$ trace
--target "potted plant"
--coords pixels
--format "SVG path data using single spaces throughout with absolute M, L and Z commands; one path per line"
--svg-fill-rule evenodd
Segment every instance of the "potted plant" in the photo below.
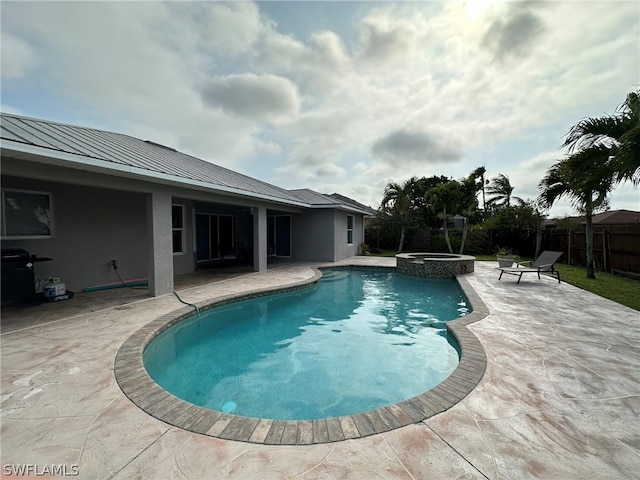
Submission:
M 516 260 L 515 256 L 510 249 L 502 247 L 503 248 L 498 248 L 497 256 L 497 260 L 500 267 L 511 267 Z

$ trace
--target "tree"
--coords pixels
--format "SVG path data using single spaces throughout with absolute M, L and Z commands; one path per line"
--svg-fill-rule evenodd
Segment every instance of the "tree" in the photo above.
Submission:
M 492 179 L 489 185 L 486 189 L 487 193 L 492 196 L 487 201 L 487 205 L 494 207 L 510 206 L 512 197 L 513 188 L 510 183 L 509 177 L 503 174 L 498 174 L 498 176 Z M 512 198 L 520 200 L 517 196 Z
M 486 199 L 485 178 L 486 168 L 483 166 L 475 169 L 471 174 L 474 180 L 478 180 L 477 190 L 482 192 L 482 207 L 484 212 L 486 209 Z
M 607 196 L 614 184 L 630 180 L 636 187 L 640 182 L 640 102 L 639 91 L 628 93 L 626 100 L 618 109 L 618 114 L 596 118 L 586 118 L 574 125 L 568 133 L 562 147 L 567 148 L 568 156 L 551 167 L 539 185 L 541 192 L 539 198 L 542 204 L 549 206 L 562 196 L 570 197 L 575 205 L 585 214 L 586 224 L 587 258 L 587 278 L 595 278 L 593 262 L 593 239 L 592 216 L 595 209 L 607 207 Z
M 460 190 L 460 184 L 456 181 L 449 182 L 437 185 L 429 190 L 425 196 L 427 202 L 434 211 L 440 212 L 440 216 L 443 222 L 443 230 L 449 253 L 454 253 L 450 241 L 448 229 L 448 212 L 455 210 L 459 196 Z
M 514 254 L 527 255 L 537 252 L 541 243 L 541 222 L 542 218 L 538 211 L 534 202 L 529 201 L 519 201 L 514 205 L 497 209 L 482 224 L 483 228 L 489 233 L 489 239 L 487 253 L 495 252 L 497 246 L 511 250 Z M 535 247 L 532 243 L 532 235 L 535 235 Z
M 439 225 L 439 221 L 438 217 L 428 205 L 426 199 L 426 193 L 432 188 L 440 184 L 448 183 L 450 179 L 444 176 L 434 176 L 428 177 L 423 177 L 417 180 L 414 185 L 412 204 L 420 219 L 419 223 L 425 227 L 435 227 Z
M 608 205 L 607 196 L 613 187 L 615 174 L 611 167 L 609 146 L 604 145 L 594 145 L 569 155 L 555 164 L 549 169 L 539 185 L 540 193 L 538 199 L 539 204 L 545 208 L 550 208 L 559 198 L 568 197 L 574 206 L 585 215 L 586 225 L 586 245 L 587 277 L 595 279 L 593 256 L 593 234 L 592 219 L 593 213 L 599 209 L 605 209 Z
M 443 231 L 449 252 L 454 253 L 450 241 L 448 227 L 449 215 L 455 213 L 463 213 L 468 217 L 472 215 L 477 206 L 477 199 L 476 197 L 478 189 L 476 170 L 467 177 L 460 181 L 452 180 L 437 185 L 428 190 L 425 195 L 425 200 L 434 212 L 439 212 L 439 216 L 443 222 Z M 461 254 L 464 249 L 464 245 L 467 234 L 467 222 L 465 222 L 463 227 L 462 240 L 460 250 Z
M 620 109 L 625 131 L 619 138 L 620 143 L 614 157 L 614 167 L 616 171 L 618 182 L 626 180 L 630 181 L 636 186 L 640 184 L 640 91 L 629 94 Z
M 417 178 L 414 176 L 404 182 L 402 185 L 398 183 L 390 183 L 386 186 L 383 198 L 381 204 L 382 209 L 389 212 L 393 216 L 400 222 L 401 230 L 400 239 L 397 253 L 402 253 L 406 229 L 410 221 L 413 212 L 412 207 L 413 195 Z
M 570 154 L 575 152 L 593 147 L 598 147 L 606 149 L 608 154 L 607 162 L 614 173 L 614 181 L 618 183 L 629 180 L 636 186 L 640 184 L 640 91 L 628 93 L 624 103 L 619 107 L 617 115 L 609 115 L 598 118 L 586 118 L 574 125 L 567 135 L 563 147 L 567 147 Z
M 544 210 L 544 206 L 540 204 L 537 200 L 529 200 L 531 199 L 523 200 L 518 198 L 517 200 L 518 206 L 528 209 L 531 213 L 531 215 L 535 224 L 536 232 L 536 237 L 534 258 L 536 258 L 540 255 L 542 248 L 542 224 L 544 219 L 541 210 Z
M 469 218 L 472 217 L 477 210 L 477 194 L 480 189 L 483 193 L 483 208 L 486 206 L 484 202 L 484 189 L 485 185 L 484 178 L 486 171 L 484 167 L 478 167 L 467 177 L 460 182 L 460 198 L 458 204 L 459 212 L 463 214 L 466 218 L 463 225 L 463 230 L 459 254 L 463 253 L 468 231 Z

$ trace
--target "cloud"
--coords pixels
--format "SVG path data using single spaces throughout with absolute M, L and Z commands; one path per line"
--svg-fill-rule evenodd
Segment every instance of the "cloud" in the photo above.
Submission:
M 418 35 L 418 25 L 414 22 L 400 18 L 395 18 L 391 15 L 378 13 L 367 17 L 360 23 L 361 43 L 358 59 L 364 63 L 376 65 L 397 61 L 410 55 L 414 49 Z
M 319 159 L 309 158 L 305 158 L 298 161 L 289 163 L 284 166 L 275 168 L 279 174 L 287 177 L 287 181 L 279 183 L 286 188 L 292 188 L 302 182 L 303 187 L 319 190 L 323 189 L 324 182 L 331 181 L 338 181 L 346 177 L 347 171 L 343 168 L 335 163 L 326 162 L 322 163 L 318 163 Z
M 196 19 L 196 26 L 201 26 L 196 30 L 201 35 L 202 49 L 227 57 L 244 53 L 251 48 L 261 37 L 266 32 L 272 27 L 271 23 L 261 18 L 258 6 L 251 2 L 211 2 L 201 6 L 197 4 L 189 6 L 196 9 L 191 11 Z M 172 6 L 177 13 L 188 11 L 179 3 Z
M 444 175 L 458 179 L 486 160 L 495 171 L 509 175 L 520 196 L 528 197 L 548 166 L 514 162 L 557 149 L 570 126 L 581 118 L 612 112 L 637 85 L 639 64 L 637 7 L 631 2 L 578 2 L 482 2 L 470 11 L 462 1 L 445 2 L 350 3 L 347 16 L 340 2 L 330 5 L 295 2 L 276 12 L 272 20 L 260 11 L 262 4 L 245 2 L 5 2 L 2 6 L 2 103 L 28 115 L 118 131 L 156 141 L 287 188 L 333 186 L 332 190 L 347 194 L 364 203 L 377 204 L 388 181 L 402 181 L 413 175 Z M 301 21 L 294 37 L 278 30 L 278 19 L 288 15 L 295 8 L 293 19 L 304 19 L 321 9 L 311 29 Z
M 396 165 L 401 165 L 406 161 L 418 161 L 428 163 L 442 163 L 456 161 L 461 158 L 461 152 L 454 146 L 447 144 L 445 139 L 431 133 L 405 130 L 397 130 L 375 141 L 371 148 L 371 153 L 374 158 L 390 162 Z
M 318 178 L 343 178 L 346 174 L 346 170 L 332 163 L 322 164 L 319 168 L 317 168 L 315 173 Z
M 247 73 L 248 74 L 232 75 L 211 80 L 202 90 L 202 97 L 207 105 L 222 108 L 225 112 L 245 118 L 259 120 L 271 119 L 294 114 L 298 111 L 300 103 L 295 85 L 288 79 L 272 75 L 258 75 Z
M 552 150 L 539 153 L 532 157 L 526 159 L 510 166 L 509 173 L 510 182 L 514 189 L 514 195 L 524 199 L 535 199 L 538 195 L 538 185 L 550 167 L 555 163 L 562 158 L 561 152 Z
M 9 33 L 2 36 L 1 54 L 2 62 L 0 71 L 3 79 L 20 78 L 31 70 L 37 65 L 36 54 L 30 44 L 18 37 Z
M 529 49 L 544 30 L 544 25 L 542 21 L 539 17 L 528 11 L 516 11 L 508 16 L 506 19 L 500 18 L 495 19 L 491 24 L 481 43 L 488 48 L 500 59 L 510 56 L 518 56 L 526 54 Z
M 4 104 L 0 104 L 0 111 L 4 113 L 19 115 L 24 115 L 24 114 L 21 109 L 8 105 Z
M 304 43 L 293 38 L 276 32 L 272 32 L 264 37 L 263 41 L 253 49 L 251 67 L 253 71 L 266 71 L 289 78 L 296 83 L 300 92 L 308 103 L 316 101 L 325 96 L 331 97 L 344 88 L 343 80 L 350 76 L 350 59 L 340 38 L 332 31 L 322 31 L 311 34 L 308 43 Z

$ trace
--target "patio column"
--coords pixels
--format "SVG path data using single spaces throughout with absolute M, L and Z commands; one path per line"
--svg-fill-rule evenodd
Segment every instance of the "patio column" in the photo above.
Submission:
M 253 208 L 253 253 L 254 271 L 258 272 L 267 270 L 267 208 L 262 206 Z
M 173 275 L 172 218 L 172 203 L 171 194 L 164 192 L 153 192 L 147 196 L 148 267 L 148 274 L 149 294 L 153 296 L 164 295 L 172 292 L 174 288 Z

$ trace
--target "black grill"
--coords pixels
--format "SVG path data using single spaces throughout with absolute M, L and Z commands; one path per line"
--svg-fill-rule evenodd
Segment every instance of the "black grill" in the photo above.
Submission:
M 34 263 L 38 262 L 52 260 L 49 258 L 39 258 L 34 255 L 30 255 L 25 249 L 2 249 L 1 256 L 1 301 L 3 305 L 25 302 L 30 302 L 37 303 L 38 299 L 35 288 Z

